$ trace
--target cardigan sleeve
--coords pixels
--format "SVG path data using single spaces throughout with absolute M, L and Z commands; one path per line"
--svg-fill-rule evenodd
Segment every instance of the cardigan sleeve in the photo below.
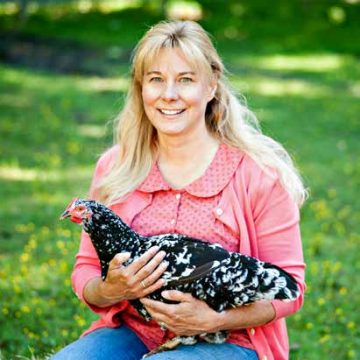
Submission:
M 104 308 L 100 308 L 86 302 L 83 293 L 85 286 L 90 279 L 101 276 L 101 269 L 98 257 L 94 247 L 87 233 L 82 231 L 81 236 L 80 247 L 76 257 L 75 263 L 71 278 L 73 289 L 78 298 L 83 302 L 93 311 L 102 315 L 106 315 L 112 307 Z M 90 188 L 89 194 L 89 198 L 94 198 L 94 190 L 99 180 L 108 170 L 111 165 L 117 149 L 117 147 L 113 147 L 102 155 L 97 163 Z M 118 309 L 116 310 L 121 311 L 126 305 L 125 301 L 117 305 Z
M 270 176 L 262 170 L 256 180 L 250 186 L 251 196 L 250 196 L 257 241 L 258 255 L 261 260 L 275 264 L 288 272 L 296 279 L 300 292 L 299 297 L 294 301 L 290 302 L 286 302 L 278 300 L 273 301 L 272 304 L 276 312 L 276 316 L 274 320 L 288 316 L 299 310 L 303 305 L 305 286 L 305 266 L 303 255 L 299 223 L 300 217 L 298 207 L 284 188 L 276 176 Z

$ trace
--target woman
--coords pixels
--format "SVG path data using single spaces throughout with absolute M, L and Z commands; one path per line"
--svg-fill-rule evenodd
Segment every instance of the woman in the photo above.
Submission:
M 299 228 L 299 208 L 305 199 L 306 193 L 300 178 L 288 155 L 281 145 L 263 135 L 257 127 L 254 115 L 235 98 L 225 81 L 223 64 L 204 30 L 196 22 L 178 22 L 158 23 L 148 31 L 135 49 L 132 67 L 132 79 L 126 103 L 119 117 L 116 132 L 118 143 L 101 157 L 97 165 L 91 189 L 91 196 L 107 204 L 142 236 L 174 232 L 220 243 L 229 250 L 247 254 L 278 265 L 294 276 L 301 290 L 301 295 L 295 302 L 264 301 L 218 313 L 189 294 L 172 291 L 163 292 L 164 297 L 178 303 L 166 304 L 146 299 L 146 295 L 163 286 L 161 276 L 167 265 L 161 262 L 165 254 L 153 247 L 140 259 L 127 267 L 121 265 L 127 260 L 127 254 L 117 254 L 112 261 L 107 278 L 102 282 L 96 252 L 84 232 L 72 277 L 74 291 L 99 317 L 81 339 L 63 349 L 53 359 L 136 359 L 176 335 L 191 335 L 227 329 L 231 331 L 227 343 L 219 345 L 203 343 L 179 347 L 173 351 L 152 355 L 149 359 L 222 359 L 231 356 L 235 359 L 288 359 L 289 346 L 284 318 L 298 311 L 302 306 L 304 289 L 304 266 Z M 127 300 L 139 297 L 154 319 L 148 323 L 130 306 Z M 165 331 L 158 326 L 159 322 L 166 327 Z

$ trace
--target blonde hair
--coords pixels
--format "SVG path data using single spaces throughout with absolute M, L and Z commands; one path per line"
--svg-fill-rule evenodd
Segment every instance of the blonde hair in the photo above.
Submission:
M 308 196 L 299 174 L 286 150 L 276 141 L 262 134 L 255 116 L 247 107 L 239 101 L 228 84 L 224 74 L 225 70 L 221 60 L 205 30 L 197 23 L 190 21 L 172 21 L 159 23 L 147 31 L 134 50 L 132 62 L 132 79 L 124 107 L 116 120 L 115 137 L 120 149 L 120 153 L 109 172 L 100 181 L 96 190 L 99 199 L 105 203 L 110 204 L 134 190 L 144 181 L 152 166 L 157 152 L 157 140 L 156 131 L 151 124 L 144 111 L 142 99 L 142 80 L 147 67 L 157 56 L 160 50 L 164 48 L 177 48 L 181 50 L 190 64 L 197 68 L 203 69 L 217 78 L 217 87 L 214 98 L 208 103 L 205 116 L 207 128 L 213 135 L 222 141 L 237 148 L 246 153 L 261 167 L 270 174 L 270 169 L 275 170 L 282 185 L 300 207 Z

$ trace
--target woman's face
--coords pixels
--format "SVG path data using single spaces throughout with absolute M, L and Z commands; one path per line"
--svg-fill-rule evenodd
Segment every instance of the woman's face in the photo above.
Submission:
M 211 82 L 205 71 L 197 71 L 190 66 L 183 54 L 179 49 L 169 49 L 165 48 L 160 51 L 159 57 L 149 66 L 144 75 L 142 86 L 142 96 L 145 113 L 152 124 L 157 130 L 159 137 L 170 136 L 182 136 L 198 134 L 200 136 L 206 131 L 205 116 L 205 112 L 207 104 L 213 97 L 216 89 L 214 82 Z

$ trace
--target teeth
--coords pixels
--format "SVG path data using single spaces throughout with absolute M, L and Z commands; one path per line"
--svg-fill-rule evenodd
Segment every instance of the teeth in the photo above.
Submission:
M 175 115 L 180 113 L 184 110 L 170 110 L 160 109 L 160 113 L 161 112 L 166 115 Z

